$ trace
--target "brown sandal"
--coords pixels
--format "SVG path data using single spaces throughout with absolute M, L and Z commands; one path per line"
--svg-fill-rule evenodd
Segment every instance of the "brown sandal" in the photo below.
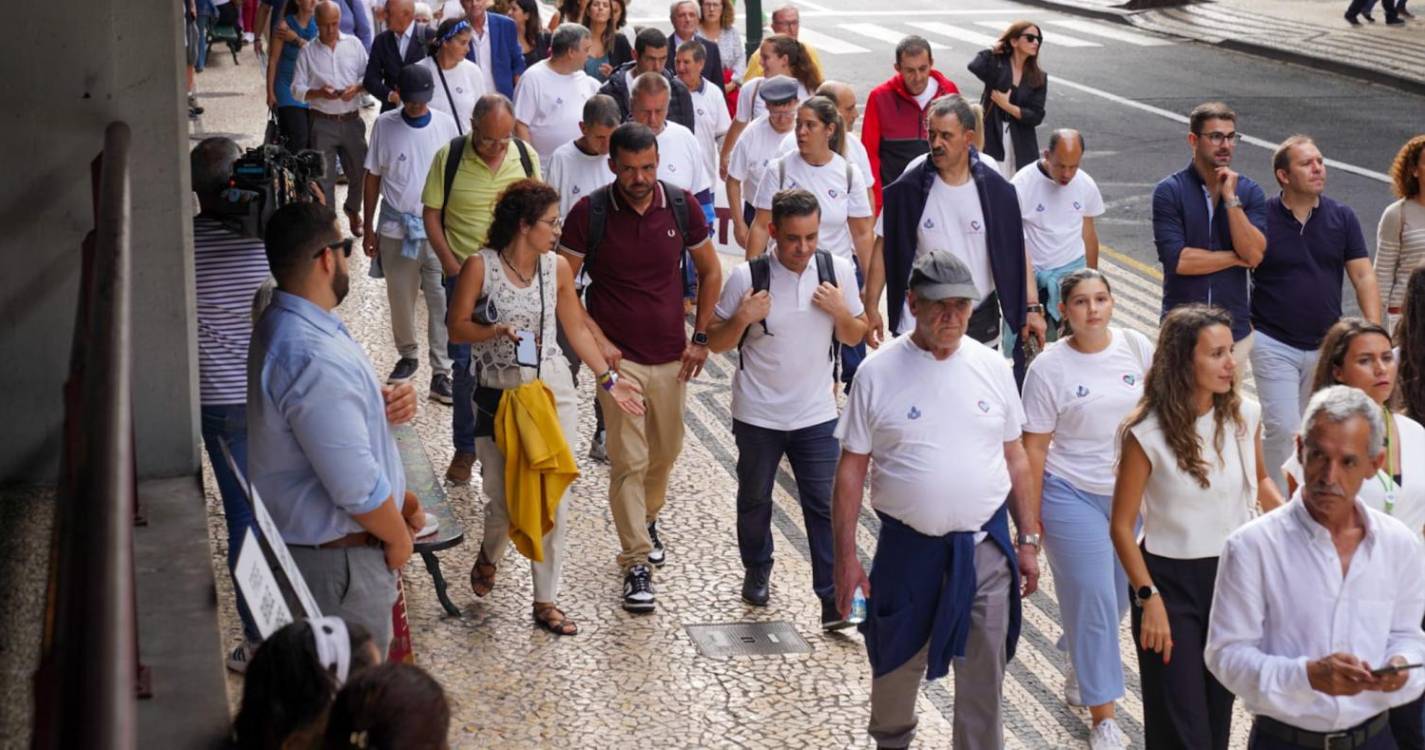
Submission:
M 567 617 L 555 604 L 534 604 L 533 616 L 536 625 L 557 636 L 570 636 L 577 635 L 579 631 L 577 623 Z
M 470 582 L 473 592 L 477 598 L 483 598 L 491 592 L 495 584 L 495 577 L 498 569 L 496 564 L 488 560 L 482 548 L 479 553 L 476 562 L 470 571 Z

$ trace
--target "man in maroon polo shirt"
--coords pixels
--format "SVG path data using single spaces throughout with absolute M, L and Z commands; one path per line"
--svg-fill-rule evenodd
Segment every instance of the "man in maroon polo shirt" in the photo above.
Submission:
M 607 448 L 610 465 L 610 504 L 622 547 L 618 560 L 624 574 L 624 609 L 633 612 L 651 612 L 655 604 L 650 565 L 661 566 L 667 558 L 658 534 L 657 517 L 665 502 L 670 471 L 682 447 L 685 384 L 700 373 L 708 355 L 706 334 L 721 288 L 721 272 L 704 215 L 692 193 L 673 193 L 657 179 L 658 155 L 656 134 L 640 123 L 624 123 L 610 137 L 609 164 L 615 175 L 614 183 L 578 200 L 565 219 L 559 247 L 577 275 L 585 262 L 591 283 L 586 293 L 589 326 L 619 376 L 634 379 L 643 389 L 646 411 L 642 417 L 630 416 L 609 401 L 606 388 L 597 389 L 607 421 Z M 699 279 L 696 321 L 691 341 L 685 334 L 681 264 L 684 247 L 688 248 Z M 602 215 L 602 233 L 594 228 Z

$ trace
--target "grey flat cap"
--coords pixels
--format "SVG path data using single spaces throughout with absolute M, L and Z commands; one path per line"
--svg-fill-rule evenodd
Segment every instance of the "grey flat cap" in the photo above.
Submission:
M 774 104 L 795 100 L 798 95 L 798 83 L 796 79 L 783 75 L 777 75 L 765 80 L 758 89 L 758 95 L 765 103 Z
M 917 258 L 914 263 L 910 277 L 909 288 L 921 299 L 938 300 L 964 298 L 976 303 L 982 298 L 974 283 L 972 273 L 966 264 L 949 252 L 942 250 L 932 250 Z

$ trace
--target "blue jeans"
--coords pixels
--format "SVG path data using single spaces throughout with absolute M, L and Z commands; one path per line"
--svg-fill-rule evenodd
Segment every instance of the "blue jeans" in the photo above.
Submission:
M 447 344 L 447 352 L 451 362 L 453 381 L 453 404 L 452 427 L 454 449 L 458 452 L 467 453 L 475 453 L 475 422 L 473 400 L 475 382 L 471 369 L 471 350 L 469 344 L 458 344 L 452 341 Z M 447 311 L 451 307 L 456 277 L 447 277 L 442 281 L 446 294 Z
M 242 472 L 247 472 L 247 428 L 245 404 L 201 406 L 201 434 L 222 499 L 228 536 L 228 565 L 230 574 L 235 565 L 247 530 L 253 526 L 252 513 L 243 489 L 227 462 L 219 445 L 219 439 L 226 441 L 234 461 Z M 238 613 L 242 622 L 245 637 L 252 642 L 262 640 L 239 589 L 235 586 Z
M 199 14 L 196 19 L 199 43 L 196 52 L 196 60 L 194 66 L 195 72 L 201 72 L 205 69 L 208 55 L 208 32 L 214 21 L 214 16 Z
M 823 423 L 791 431 L 773 430 L 734 420 L 733 431 L 738 451 L 737 533 L 740 555 L 744 567 L 751 568 L 769 564 L 773 562 L 773 542 L 771 527 L 773 506 L 772 493 L 778 468 L 783 455 L 787 457 L 796 480 L 813 570 L 813 590 L 820 599 L 829 600 L 834 593 L 831 517 L 831 493 L 839 452 L 839 443 L 834 436 L 835 419 Z
M 1268 474 L 1279 488 L 1284 488 L 1281 467 L 1293 452 L 1293 437 L 1299 429 L 1302 414 L 1311 394 L 1311 387 L 1318 356 L 1317 350 L 1302 350 L 1273 339 L 1259 329 L 1255 333 L 1255 342 L 1249 354 L 1262 410 L 1263 432 L 1263 452 Z
M 1110 497 L 1083 491 L 1062 478 L 1045 472 L 1042 493 L 1042 511 L 1046 553 L 1054 577 L 1064 632 L 1057 648 L 1068 651 L 1085 705 L 1100 706 L 1122 698 L 1125 692 L 1119 640 L 1119 624 L 1130 605 L 1126 575 L 1118 559 L 1109 534 Z

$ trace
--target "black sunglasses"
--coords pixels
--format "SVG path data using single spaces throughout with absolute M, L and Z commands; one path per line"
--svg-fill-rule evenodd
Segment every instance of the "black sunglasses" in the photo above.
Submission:
M 1043 36 L 1034 34 L 1026 34 L 1028 33 L 1019 35 L 1021 39 L 1022 38 L 1037 44 L 1042 44 L 1043 40 Z
M 324 246 L 313 255 L 313 258 L 319 258 L 328 250 L 335 251 L 340 249 L 345 258 L 349 258 L 352 252 L 354 243 L 354 239 L 349 237 Z

